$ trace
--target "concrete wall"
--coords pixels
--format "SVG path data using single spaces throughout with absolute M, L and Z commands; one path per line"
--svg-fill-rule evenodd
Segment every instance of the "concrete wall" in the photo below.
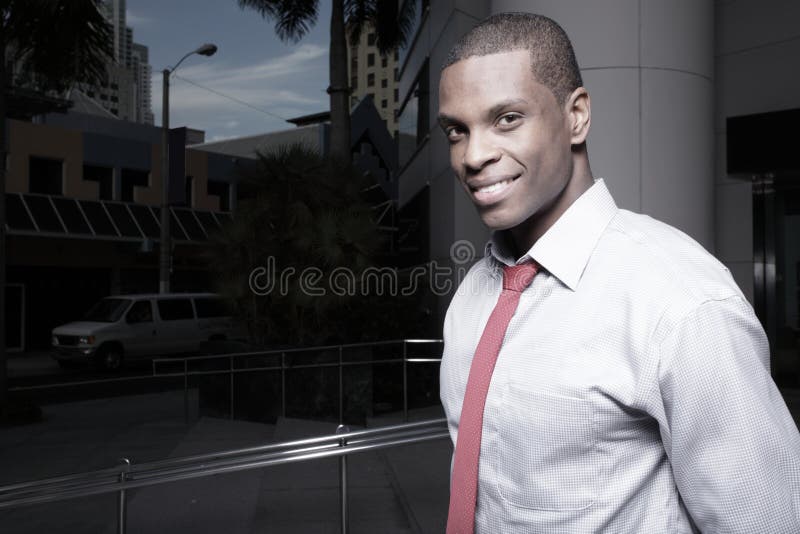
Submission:
M 99 185 L 95 182 L 83 180 L 83 164 L 111 167 L 113 174 L 113 196 L 116 201 L 120 199 L 120 179 L 122 168 L 148 172 L 148 185 L 134 187 L 134 202 L 156 206 L 161 204 L 162 191 L 161 168 L 161 128 L 77 113 L 62 115 L 48 115 L 39 124 L 9 120 L 9 171 L 7 179 L 7 192 L 29 193 L 29 157 L 34 156 L 63 160 L 63 192 L 65 196 L 83 199 L 99 199 Z M 209 152 L 186 148 L 186 174 L 194 177 L 193 208 L 219 211 L 219 197 L 207 195 L 209 177 L 217 181 L 234 182 L 234 195 L 237 176 L 235 172 L 236 158 Z M 300 140 L 315 147 L 320 141 L 319 127 L 290 130 Z M 293 137 L 289 136 L 279 136 L 281 143 Z M 248 155 L 252 156 L 255 147 L 250 145 Z
M 29 162 L 31 156 L 62 160 L 62 190 L 64 195 L 80 199 L 98 199 L 99 187 L 97 183 L 83 180 L 83 139 L 81 133 L 55 126 L 39 125 L 9 119 L 9 154 L 8 159 L 7 192 L 29 193 Z
M 208 165 L 209 153 L 195 150 L 186 150 L 186 175 L 193 177 L 192 190 L 192 199 L 187 199 L 187 203 L 191 200 L 191 207 L 197 209 L 218 211 L 220 202 L 219 197 L 208 195 Z

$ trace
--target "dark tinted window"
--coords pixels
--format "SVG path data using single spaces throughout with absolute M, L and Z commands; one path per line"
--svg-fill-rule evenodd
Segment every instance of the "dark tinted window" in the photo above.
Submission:
M 105 205 L 116 226 L 120 231 L 123 236 L 132 237 L 142 237 L 131 215 L 126 208 L 124 204 L 112 203 L 105 203 Z
M 196 211 L 195 213 L 200 221 L 207 234 L 211 234 L 219 229 L 219 225 L 213 215 L 209 212 L 200 211 Z
M 174 210 L 170 210 L 171 217 L 170 220 L 170 230 L 171 238 L 181 240 L 187 240 L 186 235 L 181 228 L 175 214 Z
M 205 240 L 206 236 L 201 227 L 190 210 L 180 209 L 172 209 L 178 218 L 189 237 L 193 240 Z
M 147 236 L 153 238 L 158 238 L 160 235 L 160 227 L 149 207 L 136 204 L 129 204 L 128 207 L 131 211 L 136 219 L 139 225 Z
M 130 300 L 117 298 L 106 298 L 95 304 L 86 314 L 83 319 L 84 321 L 107 322 L 117 322 L 120 318 L 131 302 Z
M 194 298 L 198 318 L 226 317 L 232 315 L 226 303 L 223 299 L 211 297 Z
M 113 169 L 109 167 L 106 167 L 90 165 L 83 165 L 83 179 L 89 181 L 93 181 L 98 183 L 99 200 L 112 200 L 113 196 Z
M 193 319 L 193 312 L 191 303 L 188 298 L 176 298 L 174 299 L 162 299 L 158 300 L 158 306 L 159 314 L 162 320 L 170 320 Z
M 152 306 L 150 300 L 142 300 L 134 303 L 131 307 L 126 316 L 126 321 L 129 323 L 138 323 L 153 322 L 153 317 Z
M 62 161 L 53 159 L 30 156 L 29 161 L 29 192 L 53 195 L 62 195 L 63 173 L 63 168 Z
M 121 200 L 127 202 L 135 202 L 134 193 L 136 187 L 147 187 L 149 184 L 149 173 L 146 171 L 122 168 L 120 173 L 121 179 Z
M 91 231 L 75 200 L 73 199 L 61 197 L 52 197 L 51 199 L 55 205 L 62 219 L 70 233 L 91 234 Z
M 34 225 L 21 199 L 21 197 L 15 194 L 7 194 L 5 199 L 6 205 L 6 222 L 11 229 L 26 230 L 35 230 Z
M 97 235 L 107 235 L 116 236 L 118 235 L 111 222 L 103 206 L 98 201 L 90 201 L 80 200 L 80 204 L 89 222 Z
M 44 196 L 24 195 L 25 200 L 38 226 L 40 231 L 63 233 L 65 232 L 48 197 Z

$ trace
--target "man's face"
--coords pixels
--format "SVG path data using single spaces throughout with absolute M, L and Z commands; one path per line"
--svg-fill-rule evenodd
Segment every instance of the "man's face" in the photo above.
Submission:
M 549 89 L 535 80 L 531 71 L 529 51 L 522 50 L 481 56 L 474 56 L 456 63 L 443 70 L 439 88 L 439 120 L 450 144 L 451 167 L 477 209 L 484 223 L 492 230 L 511 229 L 515 235 L 533 235 L 543 223 L 545 231 L 569 205 L 563 206 L 562 193 L 569 183 L 572 172 L 570 118 Z

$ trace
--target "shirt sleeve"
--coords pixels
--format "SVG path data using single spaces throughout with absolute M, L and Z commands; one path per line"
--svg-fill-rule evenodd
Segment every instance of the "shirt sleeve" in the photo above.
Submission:
M 658 372 L 651 401 L 655 404 L 661 435 L 681 498 L 697 526 L 704 533 L 800 533 L 800 434 L 769 372 L 769 349 L 766 337 L 749 304 L 740 296 L 702 303 L 675 324 L 658 344 Z

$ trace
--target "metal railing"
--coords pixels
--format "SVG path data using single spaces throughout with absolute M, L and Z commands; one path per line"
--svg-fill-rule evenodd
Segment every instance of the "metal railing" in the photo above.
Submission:
M 402 363 L 402 405 L 403 421 L 408 422 L 408 364 L 413 363 L 441 363 L 441 357 L 435 358 L 410 354 L 409 346 L 442 344 L 442 339 L 404 339 L 390 341 L 320 346 L 313 347 L 265 351 L 245 352 L 217 355 L 153 359 L 152 364 L 152 376 L 157 377 L 182 377 L 184 394 L 184 418 L 189 421 L 189 377 L 227 374 L 229 378 L 229 416 L 232 420 L 235 415 L 235 407 L 236 375 L 268 371 L 280 373 L 281 416 L 286 417 L 286 372 L 292 370 L 338 367 L 338 420 L 341 425 L 344 421 L 344 367 Z M 398 344 L 399 354 L 388 358 L 361 360 L 348 360 L 345 356 L 348 351 L 372 349 Z M 297 354 L 321 354 L 332 351 L 338 352 L 338 361 L 295 364 L 288 361 L 289 356 Z M 223 369 L 198 369 L 200 364 L 227 360 L 227 366 Z M 249 361 L 271 357 L 277 362 L 273 365 L 249 366 Z M 177 367 L 179 371 L 160 372 L 159 367 Z
M 117 493 L 117 534 L 125 534 L 127 521 L 127 490 L 208 476 L 331 457 L 339 457 L 340 532 L 344 534 L 348 532 L 349 519 L 347 485 L 347 456 L 352 454 L 442 439 L 449 437 L 445 419 L 434 419 L 374 429 L 353 431 L 342 425 L 337 429 L 336 434 L 274 444 L 137 464 L 133 464 L 127 459 L 122 459 L 119 466 L 82 473 L 8 485 L 0 487 L 0 510 L 102 494 Z

